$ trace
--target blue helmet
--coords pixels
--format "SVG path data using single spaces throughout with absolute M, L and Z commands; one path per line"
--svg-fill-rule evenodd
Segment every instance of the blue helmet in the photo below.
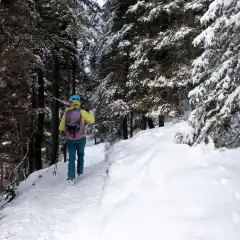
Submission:
M 69 101 L 79 101 L 80 103 L 80 96 L 78 95 L 72 95 L 71 97 L 70 95 Z

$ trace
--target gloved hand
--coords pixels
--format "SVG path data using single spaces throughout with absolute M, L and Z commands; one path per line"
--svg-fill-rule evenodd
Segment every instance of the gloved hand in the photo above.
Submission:
M 93 112 L 94 118 L 96 118 L 96 114 L 97 115 L 95 111 L 96 110 L 91 110 L 92 114 Z

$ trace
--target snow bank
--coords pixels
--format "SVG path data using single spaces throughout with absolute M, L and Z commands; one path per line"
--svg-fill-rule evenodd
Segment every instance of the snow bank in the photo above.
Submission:
M 111 165 L 109 172 L 109 180 L 102 201 L 103 214 L 101 226 L 101 236 L 97 239 L 131 240 L 135 239 L 142 240 L 157 240 L 161 239 L 168 240 L 238 240 L 240 235 L 240 177 L 239 173 L 240 167 L 240 150 L 215 150 L 210 146 L 203 145 L 192 148 L 186 145 L 180 145 L 174 144 L 172 139 L 177 131 L 181 128 L 187 127 L 186 122 L 174 125 L 169 125 L 165 128 L 161 128 L 138 133 L 133 139 L 117 144 L 108 155 Z
M 104 158 L 104 145 L 87 147 L 86 163 L 87 163 L 85 176 L 77 182 L 77 186 L 66 186 L 65 181 L 66 164 L 61 163 L 59 167 L 59 173 L 56 177 L 52 177 L 52 169 L 46 170 L 35 185 L 23 191 L 21 196 L 8 205 L 2 212 L 3 217 L 0 221 L 0 240 L 9 239 L 20 240 L 24 239 L 59 240 L 74 240 L 78 239 L 89 240 L 224 240 L 239 240 L 240 232 L 240 149 L 232 150 L 216 150 L 211 146 L 201 145 L 194 147 L 174 143 L 174 135 L 182 128 L 186 128 L 187 124 L 184 122 L 176 124 L 169 124 L 165 127 L 140 132 L 129 140 L 120 142 L 108 151 L 106 158 L 109 167 L 107 179 Z

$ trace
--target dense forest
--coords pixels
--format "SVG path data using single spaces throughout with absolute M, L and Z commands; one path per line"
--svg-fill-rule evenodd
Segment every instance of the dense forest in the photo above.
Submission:
M 0 1 L 0 17 L 1 21 L 0 30 L 0 88 L 1 94 L 0 133 L 0 187 L 5 187 L 17 183 L 25 178 L 31 173 L 56 162 L 60 153 L 60 146 L 58 130 L 59 117 L 65 106 L 56 99 L 67 100 L 70 94 L 81 93 L 82 99 L 85 100 L 85 105 L 89 104 L 87 100 L 95 84 L 95 76 L 89 72 L 92 57 L 90 49 L 95 48 L 97 36 L 99 35 L 97 25 L 101 23 L 100 8 L 96 3 L 88 0 L 84 1 L 64 1 L 58 0 L 54 1 L 42 0 L 38 1 L 22 0 Z
M 9 187 L 17 184 L 35 171 L 56 163 L 59 155 L 65 152 L 64 143 L 58 132 L 59 119 L 65 107 L 64 103 L 71 94 L 80 94 L 82 101 L 82 107 L 87 110 L 95 109 L 97 115 L 96 123 L 91 129 L 90 136 L 97 142 L 113 142 L 131 137 L 138 131 L 163 126 L 166 120 L 177 119 L 188 120 L 190 128 L 186 133 L 178 133 L 176 137 L 177 142 L 191 145 L 211 141 L 218 147 L 240 147 L 239 128 L 239 108 L 240 36 L 240 5 L 238 0 L 193 0 L 189 1 L 177 0 L 172 1 L 146 0 L 108 0 L 101 9 L 94 0 L 0 0 L 0 95 L 0 192 Z

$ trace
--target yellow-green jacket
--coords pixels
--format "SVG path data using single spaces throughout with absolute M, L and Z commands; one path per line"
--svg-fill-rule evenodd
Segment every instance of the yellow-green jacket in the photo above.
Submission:
M 85 125 L 85 121 L 90 123 L 94 123 L 95 122 L 95 118 L 92 112 L 88 112 L 84 110 L 81 109 L 80 112 L 81 113 L 83 126 Z M 59 131 L 64 132 L 65 130 L 65 113 L 70 110 L 74 109 L 74 107 L 70 107 L 65 110 L 65 112 L 62 117 L 61 121 L 59 125 Z

